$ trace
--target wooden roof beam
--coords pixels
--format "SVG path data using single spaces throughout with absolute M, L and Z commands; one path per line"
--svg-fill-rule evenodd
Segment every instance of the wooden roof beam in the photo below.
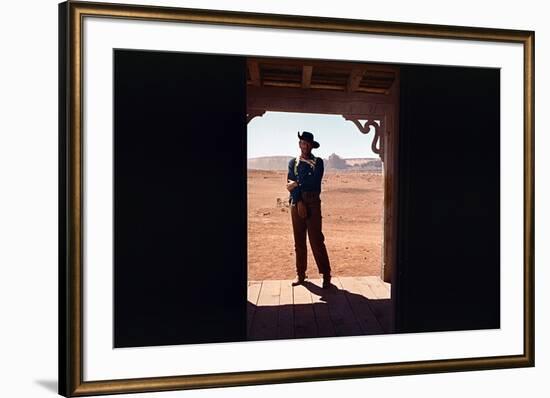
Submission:
M 248 68 L 251 79 L 252 85 L 257 86 L 257 87 L 261 86 L 261 77 L 259 65 L 258 61 L 254 60 L 253 60 L 249 58 L 247 61 Z
M 302 69 L 302 88 L 309 88 L 311 84 L 312 71 L 313 67 L 309 65 L 304 65 Z
M 354 92 L 358 90 L 360 83 L 361 82 L 366 71 L 366 68 L 359 68 L 357 67 L 352 69 L 350 74 L 349 77 L 347 85 L 347 92 Z
M 312 95 L 308 96 L 304 95 L 265 95 L 268 93 L 255 93 L 254 89 L 261 90 L 268 87 L 259 88 L 248 86 L 247 105 L 248 112 L 251 113 L 256 110 L 262 110 L 282 112 L 317 113 L 325 114 L 348 115 L 360 119 L 367 117 L 383 117 L 391 106 L 391 103 L 378 102 L 376 97 L 384 97 L 386 96 L 362 94 L 361 99 L 357 98 L 346 98 L 345 92 L 333 92 L 332 96 L 321 95 Z M 286 91 L 299 90 L 303 92 L 310 92 L 314 94 L 314 91 L 299 89 L 292 89 L 288 88 L 283 90 Z M 370 96 L 375 101 L 367 101 Z
M 394 100 L 391 96 L 380 94 L 375 94 L 359 92 L 347 93 L 343 91 L 329 90 L 304 90 L 298 87 L 273 87 L 265 85 L 261 87 L 256 87 L 249 85 L 247 89 L 247 100 L 249 104 L 259 102 L 264 103 L 268 103 L 273 100 L 292 100 L 303 101 L 313 99 L 325 102 L 335 102 L 339 103 L 348 102 L 357 102 L 375 104 L 392 104 Z M 266 109 L 270 108 L 263 106 L 258 107 L 254 106 L 255 108 Z

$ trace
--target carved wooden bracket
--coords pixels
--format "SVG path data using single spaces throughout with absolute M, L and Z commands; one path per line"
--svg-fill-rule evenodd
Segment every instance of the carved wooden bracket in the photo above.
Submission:
M 370 119 L 368 120 L 362 125 L 358 118 L 346 115 L 342 115 L 345 119 L 353 122 L 357 127 L 361 133 L 366 134 L 370 133 L 370 127 L 374 127 L 374 137 L 371 146 L 372 151 L 380 156 L 381 160 L 384 161 L 384 154 L 383 141 L 380 136 L 381 134 L 381 128 L 380 124 L 376 120 Z
M 254 118 L 259 116 L 263 116 L 265 114 L 266 110 L 249 110 L 247 113 L 247 124 Z

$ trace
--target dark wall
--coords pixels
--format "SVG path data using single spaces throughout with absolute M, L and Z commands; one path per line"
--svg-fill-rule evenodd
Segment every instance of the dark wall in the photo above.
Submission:
M 396 325 L 399 332 L 411 332 L 495 328 L 500 328 L 500 136 L 500 72 L 496 69 L 429 66 L 402 66 L 401 71 L 399 174 L 398 256 L 395 295 L 397 308 Z
M 115 347 L 121 347 L 245 340 L 246 336 L 247 231 L 246 218 L 246 66 L 244 57 L 126 50 L 114 50 L 114 57 L 114 282 L 114 329 Z

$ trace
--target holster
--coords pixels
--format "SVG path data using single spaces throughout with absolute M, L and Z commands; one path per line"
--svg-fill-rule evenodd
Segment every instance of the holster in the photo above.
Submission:
M 307 218 L 307 208 L 303 201 L 304 200 L 300 200 L 296 203 L 298 213 L 301 218 Z

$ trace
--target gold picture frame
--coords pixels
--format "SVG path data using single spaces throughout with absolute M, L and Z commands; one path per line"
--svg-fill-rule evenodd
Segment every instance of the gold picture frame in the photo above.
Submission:
M 60 51 L 60 228 L 59 276 L 60 280 L 59 390 L 63 396 L 76 396 L 237 386 L 417 374 L 441 372 L 524 367 L 534 366 L 535 355 L 534 300 L 534 112 L 534 32 L 513 30 L 344 19 L 320 17 L 253 13 L 218 10 L 209 10 L 69 1 L 59 5 L 60 31 L 59 39 Z M 82 231 L 82 157 L 83 93 L 82 50 L 83 20 L 87 17 L 98 17 L 165 22 L 186 22 L 284 29 L 292 29 L 450 39 L 471 40 L 522 44 L 523 48 L 524 88 L 523 108 L 524 114 L 524 253 L 523 261 L 524 313 L 523 328 L 524 338 L 523 355 L 404 362 L 392 363 L 238 372 L 232 373 L 83 381 L 82 322 L 83 318 L 82 291 L 83 282 L 82 253 L 83 242 Z

